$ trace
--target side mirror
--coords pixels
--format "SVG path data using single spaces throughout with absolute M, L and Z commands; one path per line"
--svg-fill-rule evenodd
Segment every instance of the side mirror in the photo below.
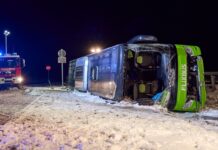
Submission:
M 22 68 L 24 68 L 26 66 L 25 61 L 25 59 L 22 59 Z

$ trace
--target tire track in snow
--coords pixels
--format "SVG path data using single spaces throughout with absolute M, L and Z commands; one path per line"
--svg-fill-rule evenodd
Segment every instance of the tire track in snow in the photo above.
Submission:
M 43 94 L 35 98 L 35 100 L 34 100 L 28 105 L 18 112 L 17 112 L 10 118 L 14 119 L 22 115 L 23 114 L 29 109 L 39 100 L 41 99 L 39 98 L 41 98 L 46 94 Z

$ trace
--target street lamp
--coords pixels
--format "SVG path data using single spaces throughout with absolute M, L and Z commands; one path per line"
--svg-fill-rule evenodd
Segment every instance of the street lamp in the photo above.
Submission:
M 4 31 L 5 39 L 5 54 L 7 54 L 7 36 L 10 35 L 10 32 L 6 30 Z

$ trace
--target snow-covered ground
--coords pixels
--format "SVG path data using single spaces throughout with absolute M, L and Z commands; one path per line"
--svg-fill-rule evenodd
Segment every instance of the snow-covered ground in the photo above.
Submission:
M 127 102 L 118 103 L 111 101 L 106 101 L 96 96 L 91 95 L 87 93 L 74 92 L 58 88 L 51 89 L 46 87 L 29 87 L 25 92 L 23 96 L 27 95 L 32 97 L 29 104 L 23 109 L 15 114 L 10 121 L 0 127 L 0 150 L 11 149 L 22 149 L 69 150 L 73 149 L 86 150 L 102 150 L 106 149 L 111 150 L 133 150 L 138 149 L 143 150 L 152 149 L 173 149 L 203 149 L 217 149 L 218 145 L 218 131 L 217 126 L 218 110 L 208 110 L 198 113 L 170 113 L 159 106 L 141 106 Z M 17 95 L 17 97 L 22 99 L 22 95 Z

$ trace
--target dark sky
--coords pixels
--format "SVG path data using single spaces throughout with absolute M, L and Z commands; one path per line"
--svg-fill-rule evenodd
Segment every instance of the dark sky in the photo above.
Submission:
M 3 32 L 6 28 L 12 32 L 8 39 L 8 52 L 18 52 L 26 61 L 27 66 L 24 71 L 28 81 L 45 81 L 46 77 L 45 64 L 51 64 L 52 68 L 51 74 L 53 82 L 60 79 L 60 67 L 57 63 L 57 51 L 62 48 L 67 51 L 67 59 L 70 60 L 89 53 L 89 50 L 92 45 L 99 45 L 103 47 L 107 47 L 116 44 L 125 42 L 137 34 L 151 34 L 157 36 L 161 43 L 176 43 L 197 45 L 202 48 L 206 70 L 218 70 L 218 60 L 216 55 L 218 50 L 217 42 L 218 28 L 218 11 L 215 4 L 208 1 L 190 1 L 175 0 L 171 1 L 163 0 L 139 1 L 135 0 L 129 1 L 112 1 L 108 0 L 94 1 L 88 1 L 60 0 L 7 0 L 0 0 L 0 32 L 2 32 L 2 36 L 0 36 L 0 49 L 4 50 L 4 37 Z

